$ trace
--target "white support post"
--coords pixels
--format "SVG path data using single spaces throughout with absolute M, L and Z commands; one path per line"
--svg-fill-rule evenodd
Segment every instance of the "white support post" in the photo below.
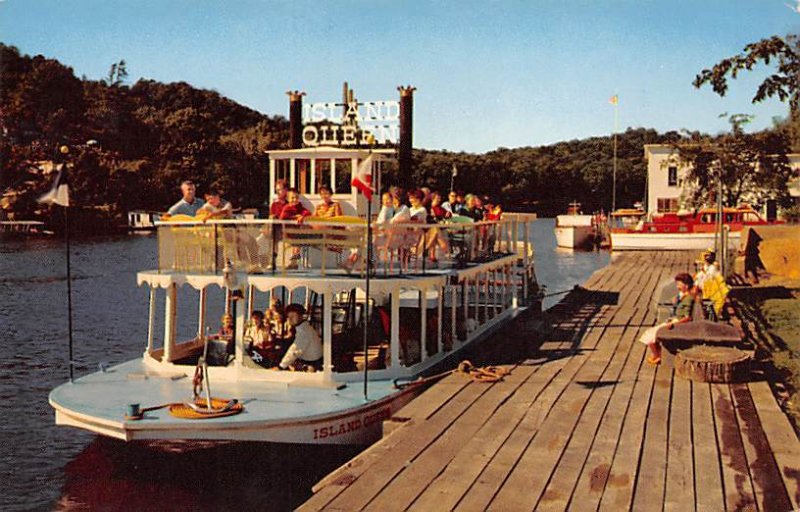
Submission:
M 234 321 L 236 326 L 235 333 L 235 338 L 236 342 L 234 348 L 236 364 L 240 364 L 244 361 L 245 353 L 244 336 L 246 328 L 246 324 L 249 317 L 246 314 L 247 307 L 239 307 L 238 304 L 236 310 L 237 314 Z
M 270 189 L 267 192 L 267 201 L 268 205 L 272 203 L 272 199 L 274 192 L 275 185 L 276 179 L 276 161 L 270 158 L 269 163 L 269 181 L 270 179 L 269 185 Z
M 463 279 L 462 294 L 463 313 L 464 317 L 463 319 L 465 328 L 464 331 L 468 337 L 470 331 L 469 316 L 469 304 L 468 300 L 469 294 L 469 279 Z
M 390 364 L 393 369 L 399 368 L 400 364 L 399 354 L 400 344 L 399 330 L 400 310 L 400 289 L 395 289 L 391 292 L 390 333 L 390 347 L 391 359 Z
M 427 340 L 427 288 L 419 288 L 420 304 L 420 320 L 421 324 L 420 339 L 420 360 L 421 362 L 426 360 L 428 356 L 426 344 Z
M 516 309 L 519 305 L 518 294 L 517 282 L 518 284 L 518 269 L 515 262 L 512 268 L 511 279 L 512 279 L 511 288 L 512 297 L 511 302 L 511 307 Z
M 162 362 L 171 362 L 172 352 L 175 344 L 176 326 L 177 284 L 170 284 L 166 290 L 165 305 L 164 340 L 164 345 Z
M 452 347 L 454 350 L 459 341 L 457 338 L 457 331 L 456 327 L 457 319 L 457 294 L 458 284 L 451 286 L 451 339 Z
M 296 181 L 296 163 L 294 158 L 289 158 L 289 188 L 297 187 Z
M 476 325 L 480 325 L 479 304 L 480 306 L 480 273 L 475 275 L 474 294 L 474 305 L 473 307 L 474 317 Z
M 335 158 L 330 158 L 330 182 L 333 195 L 339 193 L 336 188 L 336 162 Z
M 493 269 L 491 273 L 492 277 L 491 284 L 492 296 L 492 312 L 493 316 L 497 315 L 497 308 L 499 296 L 498 291 L 499 289 L 497 285 L 498 277 L 498 273 L 497 269 Z
M 437 346 L 438 348 L 437 353 L 439 354 L 443 353 L 443 342 L 442 323 L 443 308 L 444 296 L 445 288 L 440 285 L 437 288 Z
M 333 372 L 332 339 L 332 314 L 333 292 L 322 293 L 323 299 L 323 310 L 322 314 L 323 328 L 323 366 L 324 380 L 329 382 L 333 380 L 332 376 Z
M 255 289 L 254 285 L 248 285 L 247 312 L 247 318 L 249 319 L 252 315 L 252 313 L 255 308 L 254 304 L 255 300 Z
M 198 338 L 202 338 L 204 336 L 206 319 L 206 300 L 207 298 L 206 289 L 205 287 L 200 290 L 199 302 L 198 319 L 198 329 L 197 334 Z
M 156 302 L 157 296 L 155 287 L 151 286 L 150 289 L 149 314 L 148 319 L 148 329 L 147 346 L 146 351 L 148 354 L 152 352 L 154 348 L 154 332 L 156 308 Z
M 523 246 L 524 254 L 523 260 L 526 271 L 529 264 L 529 232 L 527 222 L 523 222 L 523 236 L 524 242 Z
M 485 274 L 484 289 L 484 304 L 483 302 L 484 310 L 484 323 L 487 323 L 489 321 L 490 299 L 489 291 L 490 281 L 492 275 L 491 271 L 486 270 Z
M 310 161 L 310 193 L 313 194 L 317 193 L 316 182 L 316 159 L 312 158 Z

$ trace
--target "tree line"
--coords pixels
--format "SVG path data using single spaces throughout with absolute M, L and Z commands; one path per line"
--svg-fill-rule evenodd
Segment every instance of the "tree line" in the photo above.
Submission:
M 178 183 L 184 178 L 193 178 L 202 189 L 217 188 L 239 207 L 257 207 L 267 199 L 268 163 L 263 151 L 288 146 L 288 122 L 282 115 L 268 116 L 233 102 L 215 91 L 199 89 L 182 82 L 165 84 L 143 78 L 129 86 L 126 61 L 114 62 L 107 77 L 97 80 L 76 77 L 72 69 L 52 58 L 22 55 L 17 48 L 0 43 L 0 63 L 4 86 L 0 87 L 0 187 L 2 212 L 21 218 L 46 218 L 50 213 L 34 200 L 48 188 L 52 176 L 42 176 L 36 162 L 52 160 L 60 144 L 70 145 L 72 165 L 70 180 L 73 202 L 122 223 L 127 210 L 138 209 L 162 211 L 176 200 Z M 613 142 L 611 135 L 535 147 L 501 148 L 482 154 L 424 150 L 413 151 L 413 176 L 400 177 L 390 172 L 384 182 L 429 187 L 444 191 L 450 188 L 452 168 L 456 167 L 455 188 L 494 196 L 510 210 L 529 210 L 547 216 L 564 212 L 571 201 L 579 201 L 588 211 L 610 209 L 612 196 Z M 663 133 L 644 128 L 630 128 L 618 135 L 616 186 L 617 207 L 631 206 L 645 196 L 646 165 L 643 144 L 678 144 L 699 134 Z M 793 136 L 794 117 L 773 130 Z M 707 79 L 720 83 L 719 72 Z

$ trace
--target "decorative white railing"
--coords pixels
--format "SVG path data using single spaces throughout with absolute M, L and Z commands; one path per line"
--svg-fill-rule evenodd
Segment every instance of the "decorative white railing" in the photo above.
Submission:
M 220 273 L 228 261 L 240 272 L 257 273 L 273 273 L 302 272 L 323 275 L 343 272 L 364 275 L 366 269 L 367 227 L 364 222 L 343 222 L 256 220 L 214 220 L 205 222 L 158 222 L 159 270 L 192 273 Z M 435 224 L 407 223 L 374 223 L 371 228 L 372 269 L 376 276 L 425 274 L 435 269 L 461 268 L 516 253 L 526 264 L 534 252 L 529 237 L 529 219 L 521 216 L 509 215 L 499 221 L 469 222 L 443 222 Z

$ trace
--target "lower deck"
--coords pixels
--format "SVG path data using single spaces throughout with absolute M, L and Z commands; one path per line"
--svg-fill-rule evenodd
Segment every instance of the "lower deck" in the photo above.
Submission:
M 451 375 L 428 390 L 398 414 L 391 434 L 318 483 L 302 510 L 789 510 L 800 507 L 800 442 L 757 365 L 748 383 L 706 384 L 679 379 L 670 368 L 646 364 L 646 347 L 637 341 L 640 334 L 656 322 L 656 303 L 653 298 L 662 282 L 677 273 L 691 271 L 695 253 L 673 252 L 617 254 L 610 266 L 594 274 L 581 291 L 572 294 L 550 312 L 551 328 L 542 330 L 539 321 L 524 315 L 489 342 L 498 349 L 482 362 L 505 365 L 511 372 L 502 382 L 490 384 L 472 381 L 461 375 Z

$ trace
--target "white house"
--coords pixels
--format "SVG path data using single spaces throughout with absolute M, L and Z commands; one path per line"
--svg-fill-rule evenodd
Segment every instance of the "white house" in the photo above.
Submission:
M 670 145 L 662 144 L 645 144 L 644 150 L 647 161 L 647 207 L 648 213 L 657 212 L 676 211 L 682 206 L 680 202 L 685 184 L 686 168 L 680 165 L 677 161 L 674 148 Z M 795 170 L 795 177 L 790 184 L 789 192 L 796 202 L 800 202 L 800 153 L 787 154 L 790 166 Z

